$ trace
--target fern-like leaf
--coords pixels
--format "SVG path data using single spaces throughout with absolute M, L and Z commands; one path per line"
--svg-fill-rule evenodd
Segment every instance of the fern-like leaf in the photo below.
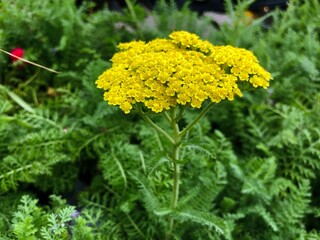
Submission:
M 181 222 L 187 221 L 191 221 L 197 223 L 201 225 L 204 225 L 214 229 L 219 235 L 223 235 L 224 236 L 228 239 L 232 239 L 230 238 L 232 237 L 227 234 L 229 233 L 226 222 L 224 220 L 209 212 L 205 212 L 193 210 L 185 210 L 181 211 L 173 211 L 172 216 L 176 219 Z
M 143 200 L 145 204 L 145 207 L 148 212 L 153 213 L 158 210 L 161 209 L 161 206 L 157 198 L 150 187 L 147 180 L 144 176 L 139 175 L 139 177 L 132 173 L 130 173 L 131 178 L 137 182 L 139 184 L 141 192 L 142 192 L 143 196 Z

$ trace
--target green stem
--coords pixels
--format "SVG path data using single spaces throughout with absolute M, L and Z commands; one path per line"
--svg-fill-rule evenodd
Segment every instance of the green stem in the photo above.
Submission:
M 171 209 L 172 211 L 175 210 L 178 204 L 179 194 L 180 175 L 180 166 L 179 164 L 174 162 L 173 164 L 174 168 L 173 179 L 174 177 L 173 190 L 172 196 Z M 169 219 L 169 230 L 166 239 L 169 240 L 171 237 L 174 227 L 174 220 L 171 216 Z
M 174 139 L 175 145 L 174 143 L 173 150 L 172 158 L 174 169 L 174 176 L 173 192 L 171 208 L 173 211 L 177 206 L 177 204 L 179 195 L 179 191 L 180 171 L 180 167 L 178 163 L 179 159 L 180 143 L 181 136 L 180 138 L 180 133 L 178 124 L 175 119 L 175 112 L 174 110 L 173 115 L 171 118 L 172 120 L 172 124 Z
M 172 120 L 167 111 L 164 112 L 165 117 L 169 124 L 170 124 Z
M 211 102 L 209 104 L 205 106 L 197 117 L 186 127 L 180 132 L 180 137 L 183 137 L 188 131 L 192 129 L 195 124 L 205 115 L 214 104 L 215 103 Z
M 177 122 L 176 113 L 176 109 L 172 109 L 174 110 L 171 113 L 171 124 L 173 131 L 173 137 L 174 141 L 172 153 L 173 171 L 173 183 L 172 196 L 171 205 L 170 207 L 172 211 L 175 210 L 178 204 L 179 195 L 180 175 L 180 165 L 178 164 L 180 147 L 180 140 L 181 140 L 179 127 Z M 174 220 L 171 216 L 169 219 L 169 230 L 167 234 L 166 239 L 170 239 L 174 228 Z
M 171 211 L 173 211 L 177 208 L 178 204 L 179 196 L 180 174 L 179 156 L 181 141 L 182 137 L 188 133 L 194 126 L 208 111 L 212 107 L 214 103 L 210 102 L 209 104 L 205 106 L 199 114 L 187 127 L 180 131 L 178 121 L 182 118 L 184 109 L 181 108 L 177 114 L 177 112 L 179 105 L 168 112 L 166 111 L 164 112 L 164 116 L 171 126 L 173 133 L 171 137 L 166 131 L 161 128 L 155 123 L 145 114 L 140 106 L 137 107 L 138 112 L 143 119 L 158 132 L 160 133 L 168 139 L 172 145 L 172 152 L 170 152 L 170 155 L 173 166 L 173 178 L 172 197 L 170 207 Z M 166 240 L 171 240 L 174 229 L 174 219 L 169 215 L 169 228 L 166 234 Z
M 174 177 L 173 194 L 171 207 L 173 211 L 177 206 L 179 195 L 179 190 L 180 174 L 180 165 L 177 163 L 173 163 L 174 167 Z
M 138 112 L 143 119 L 152 127 L 158 132 L 167 138 L 171 143 L 171 144 L 175 144 L 174 139 L 164 130 L 151 120 L 141 109 L 142 108 L 138 108 Z

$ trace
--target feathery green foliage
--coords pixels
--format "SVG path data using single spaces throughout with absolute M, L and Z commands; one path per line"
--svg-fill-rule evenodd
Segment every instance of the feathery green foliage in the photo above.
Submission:
M 96 10 L 91 3 L 76 6 L 75 1 L 3 0 L 0 4 L 0 47 L 9 51 L 17 46 L 25 49 L 25 58 L 60 71 L 55 75 L 33 66 L 10 62 L 9 57 L 0 53 L 0 239 L 15 239 L 163 239 L 169 226 L 168 219 L 173 218 L 175 222 L 172 235 L 174 239 L 276 239 L 319 239 L 320 129 L 319 120 L 320 114 L 319 74 L 320 58 L 319 27 L 320 6 L 317 0 L 292 0 L 285 11 L 275 10 L 260 19 L 248 19 L 244 12 L 251 1 L 243 1 L 235 6 L 228 0 L 225 5 L 232 22 L 216 26 L 208 16 L 202 16 L 188 9 L 188 4 L 179 10 L 173 2 L 157 1 L 155 9 L 147 10 L 132 1 L 127 1 L 128 7 L 119 13 L 106 8 Z M 134 115 L 128 116 L 102 101 L 101 92 L 94 86 L 94 81 L 102 71 L 111 66 L 110 58 L 114 53 L 119 42 L 167 36 L 173 30 L 187 30 L 195 33 L 217 45 L 230 44 L 252 50 L 262 65 L 272 73 L 274 79 L 268 91 L 247 91 L 243 98 L 217 104 L 185 137 L 181 144 L 181 197 L 176 210 L 169 209 L 173 183 L 170 157 L 163 154 L 169 147 L 168 142 Z M 197 110 L 187 110 L 180 123 L 187 126 L 197 114 Z M 151 114 L 151 118 L 161 127 L 168 128 L 168 122 Z M 273 21 L 267 26 L 266 19 Z

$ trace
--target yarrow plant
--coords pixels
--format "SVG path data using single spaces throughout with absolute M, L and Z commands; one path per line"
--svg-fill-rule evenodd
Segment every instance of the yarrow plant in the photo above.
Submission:
M 251 84 L 254 88 L 261 87 L 265 89 L 269 86 L 270 74 L 259 63 L 253 53 L 247 50 L 230 46 L 214 46 L 210 42 L 202 40 L 195 34 L 184 31 L 177 31 L 170 34 L 169 39 L 156 39 L 147 43 L 140 41 L 134 41 L 127 43 L 121 43 L 117 46 L 121 50 L 112 57 L 112 67 L 101 74 L 96 82 L 97 86 L 105 91 L 104 98 L 110 105 L 117 105 L 127 114 L 134 110 L 152 127 L 170 142 L 172 148 L 167 150 L 166 156 L 172 162 L 173 174 L 172 198 L 169 209 L 173 211 L 178 207 L 180 177 L 180 165 L 184 159 L 180 159 L 181 141 L 188 131 L 200 120 L 213 104 L 218 103 L 222 100 L 227 99 L 231 101 L 237 96 L 242 96 L 241 83 L 246 82 Z M 197 117 L 182 129 L 179 123 L 187 107 L 192 108 L 202 108 Z M 149 118 L 149 111 L 163 115 L 172 129 L 163 129 Z M 170 217 L 166 234 L 167 239 L 172 237 L 174 229 L 174 219 Z M 209 101 L 205 106 L 204 101 Z

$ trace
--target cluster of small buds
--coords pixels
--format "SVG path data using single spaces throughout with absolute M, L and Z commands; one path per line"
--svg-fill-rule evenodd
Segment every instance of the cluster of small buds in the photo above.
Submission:
M 111 105 L 118 105 L 125 113 L 129 113 L 135 103 L 142 103 L 154 112 L 161 112 L 177 105 L 177 104 L 200 108 L 205 100 L 209 99 L 217 103 L 224 99 L 233 100 L 236 95 L 243 96 L 237 82 L 242 81 L 250 82 L 254 87 L 268 88 L 271 76 L 259 63 L 255 56 L 247 50 L 230 46 L 214 46 L 210 42 L 202 40 L 195 34 L 184 31 L 176 31 L 171 34 L 169 39 L 156 39 L 147 43 L 140 41 L 135 41 L 118 44 L 120 51 L 112 57 L 112 67 L 104 72 L 96 81 L 97 87 L 105 90 L 104 99 Z

